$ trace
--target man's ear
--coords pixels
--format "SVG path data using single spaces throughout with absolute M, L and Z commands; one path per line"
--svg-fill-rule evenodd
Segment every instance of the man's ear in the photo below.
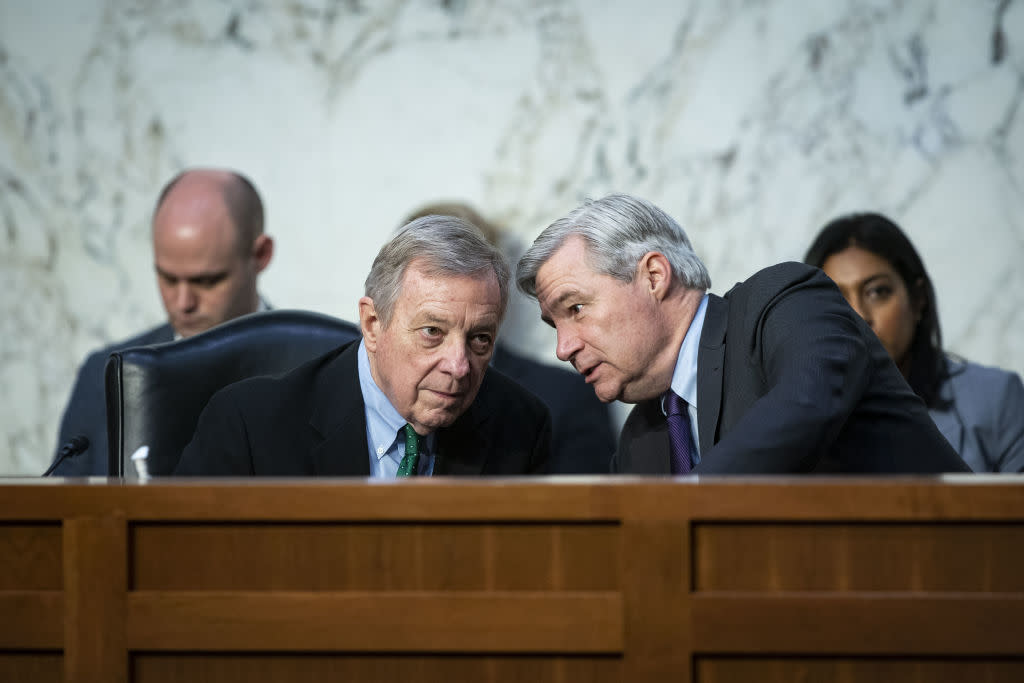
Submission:
M 258 273 L 265 269 L 273 257 L 274 245 L 273 239 L 269 235 L 261 234 L 254 241 L 252 249 L 252 254 L 255 265 L 255 272 Z
M 637 276 L 645 291 L 649 292 L 655 299 L 660 301 L 666 297 L 670 289 L 672 280 L 672 271 L 671 266 L 667 258 L 659 252 L 652 251 L 645 254 L 639 261 Z
M 369 297 L 364 296 L 360 298 L 358 304 L 360 327 L 364 342 L 368 352 L 376 352 L 377 344 L 378 337 L 382 328 L 382 323 L 376 311 L 373 300 Z

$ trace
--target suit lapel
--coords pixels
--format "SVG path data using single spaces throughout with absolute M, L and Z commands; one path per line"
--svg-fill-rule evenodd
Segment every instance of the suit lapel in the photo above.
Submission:
M 700 453 L 706 453 L 714 444 L 721 412 L 725 342 L 729 305 L 728 301 L 712 294 L 709 298 L 698 353 L 697 384 L 697 403 L 699 443 Z
M 462 427 L 459 423 L 465 416 L 448 428 L 438 432 L 438 450 L 436 457 L 434 475 L 452 475 L 461 476 L 482 474 L 487 455 L 491 450 L 490 445 L 480 432 L 474 429 Z
M 450 427 L 438 431 L 437 457 L 434 470 L 434 475 L 479 475 L 483 472 L 488 456 L 494 449 L 489 437 L 490 430 L 486 429 L 487 424 L 495 414 L 494 408 L 489 404 L 488 380 L 486 376 L 477 396 L 467 411 Z M 488 375 L 493 371 L 488 369 Z
M 959 453 L 963 452 L 964 445 L 963 443 L 964 439 L 963 426 L 956 412 L 952 408 L 948 410 L 938 411 L 930 411 L 930 415 L 939 431 L 947 440 L 954 449 Z
M 319 372 L 312 390 L 313 413 L 310 419 L 310 426 L 320 441 L 310 450 L 314 474 L 322 476 L 370 476 L 368 447 L 366 437 L 365 409 L 358 378 L 357 353 L 359 344 L 358 340 L 351 343 Z
M 929 410 L 930 415 L 940 432 L 958 453 L 964 453 L 964 427 L 959 414 L 956 409 L 954 386 L 954 378 L 949 378 L 940 386 L 939 399 L 945 402 L 949 406 L 941 410 Z
M 671 446 L 668 435 L 666 418 L 661 412 L 660 397 L 639 403 L 635 409 L 636 427 L 630 429 L 635 435 L 629 448 L 630 463 L 625 463 L 625 471 L 632 474 L 666 475 L 671 473 Z

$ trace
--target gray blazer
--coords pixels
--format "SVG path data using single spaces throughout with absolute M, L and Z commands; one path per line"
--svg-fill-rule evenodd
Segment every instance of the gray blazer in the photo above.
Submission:
M 940 387 L 939 395 L 949 407 L 929 411 L 939 430 L 974 472 L 1007 472 L 1018 473 L 1024 471 L 1024 386 L 1018 374 L 953 358 L 948 358 L 950 375 Z

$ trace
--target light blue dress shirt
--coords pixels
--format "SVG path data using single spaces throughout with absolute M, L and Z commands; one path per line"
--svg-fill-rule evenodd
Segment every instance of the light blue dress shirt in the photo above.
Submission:
M 671 382 L 671 389 L 687 403 L 694 448 L 693 457 L 693 465 L 700 463 L 699 434 L 697 420 L 697 374 L 699 345 L 707 308 L 708 297 L 706 293 L 702 299 L 681 345 Z M 664 398 L 661 407 L 663 414 L 665 413 Z
M 396 477 L 399 464 L 404 456 L 405 442 L 404 437 L 399 438 L 398 431 L 404 427 L 406 421 L 393 406 L 383 392 L 376 384 L 372 376 L 367 352 L 362 339 L 359 343 L 357 365 L 360 386 L 365 408 L 368 450 L 371 477 L 392 479 Z M 435 433 L 427 435 L 426 452 L 421 453 L 418 464 L 418 475 L 423 476 L 432 475 L 434 464 L 434 451 Z

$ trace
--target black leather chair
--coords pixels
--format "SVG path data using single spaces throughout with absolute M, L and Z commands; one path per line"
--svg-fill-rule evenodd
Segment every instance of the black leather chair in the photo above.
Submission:
M 358 325 L 314 312 L 294 310 L 274 310 L 244 316 L 187 339 L 151 346 L 131 348 L 111 354 L 105 368 L 105 378 L 110 476 L 135 476 L 134 466 L 126 460 L 142 445 L 149 445 L 148 470 L 153 477 L 172 473 L 184 448 L 191 439 L 201 413 L 214 393 L 226 385 L 249 377 L 282 373 L 360 336 Z

